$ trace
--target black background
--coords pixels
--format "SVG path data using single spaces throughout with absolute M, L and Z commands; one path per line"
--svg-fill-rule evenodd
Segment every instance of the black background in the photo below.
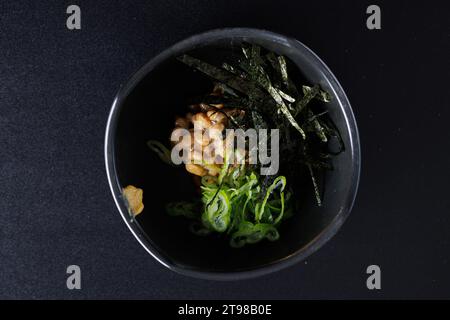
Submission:
M 449 52 L 450 34 L 448 5 L 443 1 L 376 1 L 382 12 L 382 30 L 371 31 L 366 28 L 366 11 L 369 1 L 205 1 L 2 1 L 0 8 L 0 298 L 235 298 L 268 298 L 450 298 L 450 204 L 448 190 L 450 154 L 449 149 Z M 359 125 L 362 150 L 362 167 L 360 188 L 352 214 L 338 235 L 305 262 L 272 275 L 240 282 L 211 282 L 184 277 L 167 270 L 150 257 L 129 232 L 116 209 L 107 183 L 103 155 L 103 140 L 108 112 L 119 85 L 150 58 L 170 45 L 192 34 L 214 28 L 234 26 L 263 28 L 295 37 L 313 49 L 333 71 L 347 92 Z M 366 267 L 372 264 L 380 265 L 382 272 L 382 290 L 370 292 L 366 287 Z M 66 28 L 66 7 L 71 4 L 80 5 L 82 14 L 82 30 L 70 31 Z M 71 291 L 66 288 L 66 267 L 72 264 L 80 265 L 82 272 L 82 289 Z

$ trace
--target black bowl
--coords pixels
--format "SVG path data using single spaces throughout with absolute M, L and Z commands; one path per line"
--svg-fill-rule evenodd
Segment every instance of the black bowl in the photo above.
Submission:
M 236 28 L 210 31 L 189 38 L 174 45 L 155 57 L 136 72 L 120 90 L 115 99 L 108 119 L 105 142 L 105 155 L 107 174 L 115 202 L 125 222 L 138 241 L 159 262 L 170 269 L 183 274 L 207 279 L 230 280 L 252 277 L 272 272 L 301 261 L 318 249 L 337 232 L 349 214 L 354 201 L 358 185 L 360 166 L 360 148 L 357 128 L 350 104 L 341 86 L 326 65 L 309 49 L 299 41 L 271 32 L 261 30 Z M 297 65 L 300 74 L 307 83 L 318 84 L 333 95 L 332 102 L 326 105 L 330 116 L 340 131 L 346 150 L 333 159 L 334 170 L 326 173 L 323 206 L 317 207 L 310 184 L 299 192 L 303 195 L 301 209 L 281 225 L 279 241 L 272 242 L 266 241 L 239 249 L 231 248 L 224 239 L 205 238 L 194 235 L 188 229 L 188 221 L 182 218 L 168 216 L 164 209 L 165 203 L 176 200 L 189 199 L 197 196 L 189 176 L 185 173 L 183 168 L 175 169 L 163 163 L 145 146 L 148 139 L 167 141 L 173 126 L 174 115 L 185 115 L 188 98 L 203 93 L 210 89 L 210 81 L 200 73 L 196 73 L 175 61 L 174 57 L 193 50 L 212 59 L 217 58 L 243 41 L 257 44 L 287 57 Z M 144 211 L 134 219 L 128 212 L 121 190 L 129 183 L 144 189 Z

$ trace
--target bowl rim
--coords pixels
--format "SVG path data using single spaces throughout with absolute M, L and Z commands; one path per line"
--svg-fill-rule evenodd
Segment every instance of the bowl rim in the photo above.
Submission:
M 212 280 L 241 280 L 256 277 L 275 272 L 293 265 L 305 259 L 320 248 L 334 236 L 341 227 L 349 215 L 354 204 L 358 188 L 360 176 L 361 159 L 359 135 L 355 118 L 349 101 L 342 87 L 334 75 L 324 62 L 310 49 L 297 39 L 262 29 L 246 28 L 221 28 L 200 33 L 182 40 L 162 51 L 137 70 L 126 82 L 122 83 L 114 99 L 108 118 L 106 126 L 104 146 L 105 166 L 109 185 L 116 205 L 126 225 L 137 240 L 151 256 L 164 266 L 177 273 L 197 278 Z M 133 217 L 129 214 L 122 196 L 121 187 L 119 183 L 116 170 L 114 145 L 116 129 L 121 107 L 123 103 L 130 93 L 142 79 L 158 65 L 175 54 L 187 51 L 208 42 L 233 38 L 255 38 L 257 37 L 290 46 L 308 56 L 309 60 L 319 68 L 335 92 L 349 132 L 350 147 L 345 150 L 351 153 L 352 165 L 351 182 L 345 201 L 339 212 L 327 226 L 313 239 L 309 243 L 288 256 L 254 268 L 236 271 L 225 272 L 205 271 L 178 265 L 172 261 L 155 247 L 151 240 Z

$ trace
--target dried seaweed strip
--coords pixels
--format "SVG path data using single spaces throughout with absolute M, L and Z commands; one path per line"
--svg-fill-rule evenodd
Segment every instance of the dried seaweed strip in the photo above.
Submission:
M 250 78 L 257 83 L 266 90 L 276 103 L 280 110 L 286 117 L 294 128 L 299 131 L 303 139 L 306 139 L 306 135 L 304 131 L 297 122 L 294 117 L 290 112 L 276 88 L 273 87 L 268 76 L 265 72 L 261 65 L 256 64 L 246 60 L 240 62 L 240 66 L 243 70 L 247 72 Z
M 313 185 L 316 201 L 318 206 L 321 206 L 322 204 L 321 196 L 320 193 L 316 178 L 312 167 L 310 163 L 307 163 L 307 165 L 311 178 Z
M 257 97 L 262 97 L 263 93 L 254 85 L 250 82 L 246 81 L 227 71 L 216 67 L 208 63 L 188 55 L 184 53 L 184 55 L 178 57 L 177 59 L 187 65 L 192 67 L 213 78 L 219 81 L 224 83 L 230 87 L 244 94 L 251 94 Z
M 314 130 L 317 135 L 321 140 L 322 142 L 326 143 L 328 140 L 325 129 L 317 118 L 324 114 L 327 112 L 316 115 L 309 109 L 308 112 L 309 120 L 312 122 Z
M 281 89 L 277 88 L 276 89 L 277 91 L 280 96 L 285 100 L 291 103 L 293 103 L 297 100 L 296 99 L 284 92 Z

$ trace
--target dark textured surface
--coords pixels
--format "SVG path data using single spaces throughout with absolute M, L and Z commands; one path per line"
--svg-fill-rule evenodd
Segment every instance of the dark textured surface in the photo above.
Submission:
M 381 1 L 383 30 L 372 32 L 365 27 L 367 1 L 328 1 L 324 3 L 300 1 L 206 1 L 76 1 L 82 11 L 82 30 L 70 31 L 65 28 L 66 7 L 73 2 L 1 2 L 0 7 L 0 183 L 0 298 L 375 298 L 450 298 L 449 256 L 450 252 L 450 206 L 448 192 L 450 154 L 448 150 L 449 131 L 446 120 L 450 115 L 448 99 L 449 51 L 450 30 L 445 2 L 431 1 L 421 4 L 404 1 Z M 330 67 L 341 82 L 350 99 L 360 128 L 363 162 L 360 190 L 353 212 L 339 234 L 306 262 L 269 276 L 248 281 L 219 283 L 186 278 L 166 270 L 150 257 L 132 236 L 116 211 L 107 183 L 103 157 L 103 137 L 108 111 L 118 87 L 134 71 L 158 52 L 189 35 L 209 29 L 228 26 L 259 27 L 294 36 L 312 48 Z M 365 269 L 372 263 L 382 267 L 382 291 L 372 292 L 365 288 Z M 82 268 L 82 291 L 66 290 L 66 266 L 76 264 Z

